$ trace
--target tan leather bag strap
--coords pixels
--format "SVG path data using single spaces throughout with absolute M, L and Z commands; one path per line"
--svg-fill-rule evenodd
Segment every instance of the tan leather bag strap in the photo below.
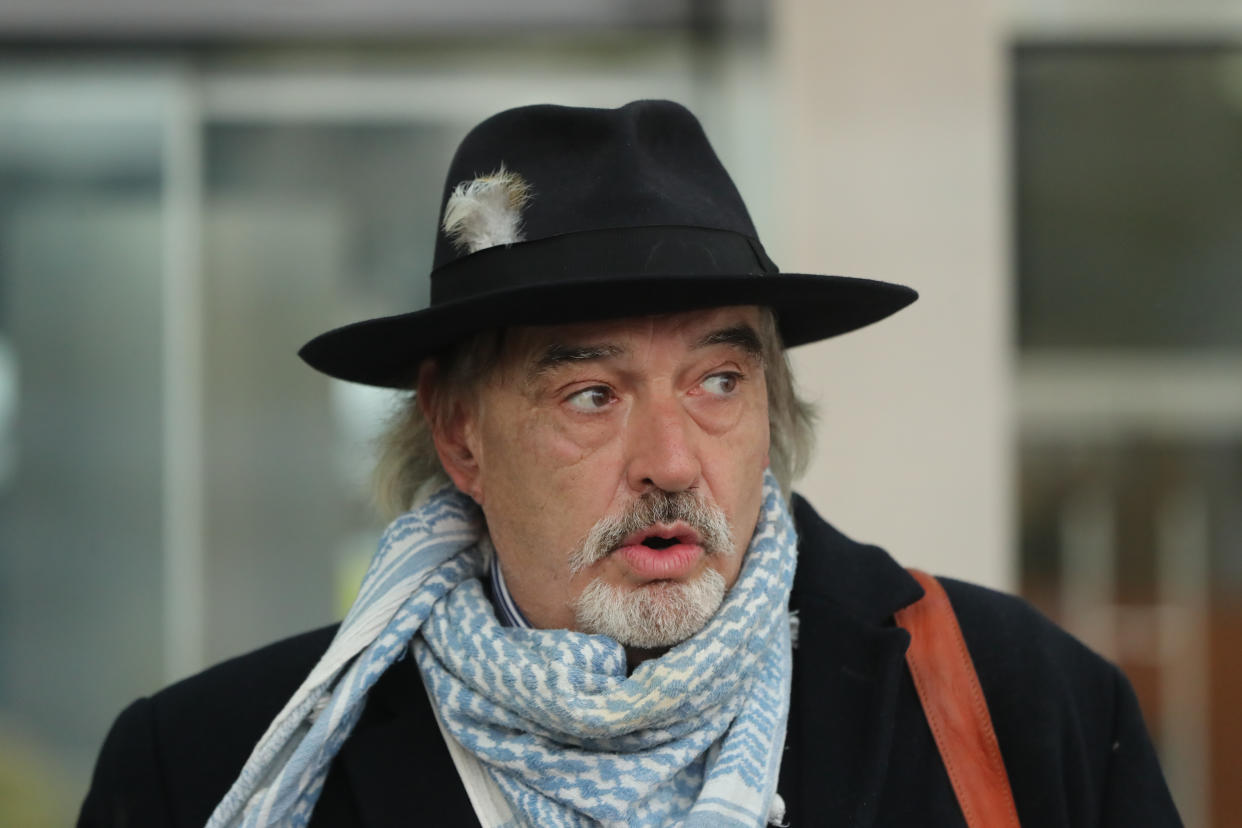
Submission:
M 945 591 L 935 578 L 918 570 L 909 569 L 925 590 L 925 597 L 895 614 L 897 624 L 910 633 L 912 642 L 905 656 L 927 720 L 969 828 L 1019 828 L 1018 816 L 1000 750 L 980 684 L 955 615 Z

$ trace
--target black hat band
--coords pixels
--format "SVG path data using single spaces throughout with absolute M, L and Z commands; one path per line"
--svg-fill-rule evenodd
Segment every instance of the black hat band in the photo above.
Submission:
M 431 306 L 435 306 L 490 293 L 538 285 L 656 275 L 701 276 L 706 277 L 777 274 L 778 270 L 757 239 L 730 231 L 688 226 L 653 226 L 613 228 L 571 233 L 515 244 L 485 249 L 442 266 L 431 273 Z

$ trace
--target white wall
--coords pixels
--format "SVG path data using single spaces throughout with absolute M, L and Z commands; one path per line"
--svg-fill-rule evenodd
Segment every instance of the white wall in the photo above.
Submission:
M 775 143 L 779 185 L 775 201 L 784 217 L 769 245 L 784 271 L 855 275 L 909 284 L 922 293 L 917 304 L 870 329 L 794 351 L 799 377 L 809 397 L 821 400 L 820 452 L 801 488 L 828 519 L 853 536 L 885 546 L 903 563 L 1004 588 L 1015 584 L 1012 503 L 1009 284 L 1006 229 L 1004 34 L 992 5 L 981 0 L 871 4 L 840 0 L 782 0 L 775 8 L 775 91 L 780 100 Z

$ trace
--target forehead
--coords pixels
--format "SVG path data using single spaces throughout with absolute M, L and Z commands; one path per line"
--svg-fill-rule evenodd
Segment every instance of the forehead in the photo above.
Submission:
M 632 343 L 649 340 L 660 343 L 665 347 L 693 347 L 715 332 L 745 326 L 758 333 L 760 329 L 760 312 L 757 306 L 728 306 L 691 311 L 557 325 L 530 326 L 511 329 L 506 348 L 506 358 L 524 364 L 543 355 L 550 346 L 609 345 L 624 351 Z

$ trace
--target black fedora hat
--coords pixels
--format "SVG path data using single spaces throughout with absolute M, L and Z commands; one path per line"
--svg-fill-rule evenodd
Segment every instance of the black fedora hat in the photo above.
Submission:
M 640 101 L 613 110 L 542 105 L 513 108 L 483 121 L 464 138 L 450 166 L 443 198 L 428 308 L 351 324 L 317 336 L 302 348 L 299 355 L 313 367 L 333 377 L 378 386 L 410 388 L 421 360 L 478 331 L 501 327 L 587 321 L 732 305 L 764 305 L 774 309 L 786 348 L 849 332 L 891 315 L 918 298 L 914 290 L 900 285 L 850 277 L 781 273 L 765 253 L 740 196 L 694 116 L 681 105 L 666 101 Z

